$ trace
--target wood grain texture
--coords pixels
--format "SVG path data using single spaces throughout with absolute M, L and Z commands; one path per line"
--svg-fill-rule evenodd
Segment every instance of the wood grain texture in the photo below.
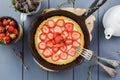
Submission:
M 33 59 L 33 57 L 31 51 L 29 47 L 28 36 L 30 34 L 28 34 L 31 22 L 35 20 L 41 13 L 41 12 L 44 8 L 48 8 L 48 0 L 44 0 L 41 5 L 42 6 L 39 11 L 38 13 L 33 16 L 33 15 L 28 16 L 27 20 L 24 22 L 24 61 L 27 66 L 28 66 L 29 70 L 29 71 L 24 70 L 23 78 L 24 76 L 23 80 L 43 80 L 41 79 L 46 80 L 47 80 L 47 71 L 46 71 L 42 69 L 37 65 Z
M 87 80 L 88 74 L 88 72 L 89 66 L 95 64 L 89 61 L 85 61 L 80 65 L 76 66 L 74 72 L 74 80 Z M 94 15 L 96 19 L 94 24 L 94 28 L 92 32 L 92 35 L 93 37 L 90 45 L 90 49 L 94 51 L 95 55 L 98 55 L 98 11 L 97 11 L 92 15 Z M 80 8 L 78 7 L 88 9 L 90 5 L 91 5 L 94 0 L 88 0 L 90 1 L 86 0 L 76 0 L 74 7 L 76 8 Z M 94 70 L 92 72 L 92 77 L 95 79 L 93 80 L 98 80 L 98 66 L 96 66 Z
M 116 5 L 120 5 L 120 0 L 108 0 L 106 4 L 102 7 L 100 8 L 99 13 L 99 54 L 100 56 L 105 57 L 111 59 L 115 59 L 120 61 L 120 55 L 119 57 L 117 51 L 119 51 L 120 50 L 120 46 L 119 48 L 120 44 L 120 38 L 118 37 L 113 37 L 109 40 L 107 40 L 105 39 L 104 30 L 102 22 L 103 16 L 106 11 L 110 8 Z M 99 76 L 99 80 L 119 80 L 120 78 L 120 69 L 117 69 L 117 71 L 118 75 L 114 78 L 110 78 L 108 74 L 105 74 L 107 73 L 102 70 L 104 69 L 98 68 L 100 69 Z M 109 64 L 104 63 L 107 65 Z
M 20 41 L 15 44 L 5 45 L 7 46 L 3 45 L 0 44 L 0 80 L 22 80 L 22 66 L 21 62 L 16 56 L 13 50 L 11 49 L 13 48 L 17 49 L 15 50 L 19 52 L 20 51 L 22 51 L 22 38 Z M 14 12 L 16 11 L 11 7 L 10 8 L 11 2 L 10 0 L 5 0 L 1 2 L 0 5 L 0 17 L 7 16 L 13 17 L 14 19 L 18 21 L 18 23 L 22 24 L 22 23 L 19 19 L 20 14 L 18 12 Z

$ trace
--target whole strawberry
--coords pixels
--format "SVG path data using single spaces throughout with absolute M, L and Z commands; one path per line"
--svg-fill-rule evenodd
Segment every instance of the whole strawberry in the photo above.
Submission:
M 3 25 L 5 26 L 9 24 L 9 23 L 5 18 L 3 21 Z
M 14 27 L 13 26 L 9 26 L 8 28 L 8 32 L 14 32 Z
M 4 27 L 0 26 L 0 33 L 3 33 L 4 31 Z
M 3 37 L 5 43 L 3 44 L 10 43 L 11 40 L 9 36 L 4 36 L 6 37 Z

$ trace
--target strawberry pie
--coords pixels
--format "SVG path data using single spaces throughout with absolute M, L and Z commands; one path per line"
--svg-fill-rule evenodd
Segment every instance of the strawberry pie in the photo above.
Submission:
M 39 26 L 36 31 L 34 39 L 35 43 L 35 45 L 36 49 L 40 56 L 48 62 L 53 64 L 60 65 L 64 65 L 70 63 L 76 59 L 76 58 L 80 55 L 75 52 L 76 47 L 80 46 L 84 46 L 84 36 L 82 31 L 79 25 L 73 20 L 67 17 L 63 16 L 55 16 L 48 18 L 49 19 L 43 21 Z

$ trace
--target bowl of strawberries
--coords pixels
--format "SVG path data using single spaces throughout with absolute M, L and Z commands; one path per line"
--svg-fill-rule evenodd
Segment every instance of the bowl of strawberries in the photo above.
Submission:
M 17 23 L 17 22 L 14 18 L 7 16 L 3 16 L 5 17 L 1 17 L 0 20 L 0 44 L 4 44 L 15 43 L 21 39 L 19 38 L 21 38 L 23 33 L 23 29 L 21 25 Z

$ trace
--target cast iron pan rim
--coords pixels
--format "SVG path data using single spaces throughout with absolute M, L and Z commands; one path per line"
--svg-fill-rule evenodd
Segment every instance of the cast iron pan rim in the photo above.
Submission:
M 56 70 L 54 71 L 59 71 L 67 69 L 79 64 L 79 62 L 80 64 L 82 60 L 83 62 L 83 58 L 80 56 L 75 60 L 73 62 L 69 63 L 66 65 L 60 65 L 60 66 L 50 63 L 49 63 L 39 56 L 39 55 L 36 49 L 35 50 L 34 39 L 34 35 L 38 26 L 39 26 L 41 22 L 42 22 L 48 18 L 54 16 L 64 16 L 68 17 L 72 19 L 80 25 L 84 35 L 87 35 L 83 37 L 85 37 L 85 46 L 83 47 L 88 48 L 90 43 L 90 38 L 88 30 L 85 24 L 85 20 L 80 20 L 83 19 L 78 16 L 70 12 L 63 10 L 55 10 L 41 15 L 40 15 L 37 20 L 33 20 L 35 21 L 31 24 L 31 27 L 29 31 L 30 32 L 29 35 L 28 39 L 30 44 L 31 45 L 29 45 L 32 51 L 32 54 L 34 58 L 38 61 L 38 63 L 49 69 Z M 82 27 L 81 25 L 82 23 Z M 46 65 L 47 64 L 49 65 Z

